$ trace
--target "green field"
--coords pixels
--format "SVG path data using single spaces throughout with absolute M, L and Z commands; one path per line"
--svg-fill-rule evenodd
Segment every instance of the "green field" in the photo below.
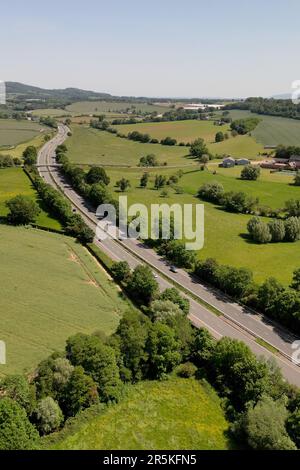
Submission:
M 234 119 L 239 119 L 249 117 L 258 117 L 261 121 L 252 133 L 252 135 L 259 144 L 266 145 L 300 145 L 300 121 L 281 117 L 272 116 L 255 114 L 248 111 L 236 110 L 230 111 L 230 116 Z
M 34 116 L 49 116 L 53 117 L 68 116 L 70 115 L 71 116 L 72 114 L 65 110 L 52 108 L 48 108 L 46 109 L 38 109 L 31 111 L 31 114 Z
M 208 145 L 209 151 L 214 155 L 228 154 L 237 157 L 243 157 L 256 158 L 263 150 L 263 146 L 255 141 L 253 138 L 247 135 L 241 136 L 231 137 L 229 125 L 219 126 L 215 126 L 212 121 L 185 120 L 187 121 L 179 121 L 155 123 L 145 123 L 130 125 L 119 125 L 114 127 L 120 132 L 126 134 L 135 130 L 143 133 L 147 133 L 153 137 L 160 140 L 167 136 L 174 138 L 179 142 L 189 143 L 198 138 L 203 138 Z M 215 143 L 215 136 L 218 131 L 227 132 L 230 136 L 228 140 L 219 143 Z
M 141 102 L 111 101 L 106 101 L 83 101 L 74 103 L 66 107 L 67 112 L 68 111 L 77 113 L 98 114 L 109 112 L 127 111 L 128 110 L 135 113 L 154 113 L 152 112 L 162 113 L 166 112 L 169 108 L 162 106 L 153 105 L 146 103 Z
M 29 179 L 21 168 L 7 168 L 3 169 L 0 169 L 0 216 L 6 216 L 8 212 L 8 208 L 4 205 L 6 201 L 19 194 L 30 197 L 30 198 L 38 203 L 41 209 L 41 212 L 36 221 L 38 225 L 55 229 L 61 229 L 61 224 L 55 219 L 48 214 L 38 196 Z
M 126 398 L 118 404 L 110 407 L 101 415 L 92 419 L 50 447 L 51 449 L 76 450 L 169 450 L 182 450 L 186 449 L 203 450 L 226 450 L 232 446 L 227 436 L 228 424 L 225 419 L 220 405 L 220 401 L 213 389 L 206 383 L 200 383 L 193 379 L 170 378 L 169 380 L 161 382 L 145 382 L 131 387 Z
M 117 166 L 137 166 L 141 157 L 148 154 L 155 154 L 162 165 L 165 162 L 172 166 L 178 166 L 195 165 L 195 162 L 187 156 L 189 150 L 185 147 L 177 147 L 163 146 L 159 144 L 145 144 L 120 138 L 110 133 L 78 125 L 73 125 L 72 128 L 73 135 L 66 142 L 68 149 L 68 155 L 71 161 L 75 163 L 108 165 Z
M 0 119 L 0 148 L 8 148 L 13 147 L 23 142 L 27 142 L 37 136 L 40 132 L 45 131 L 45 128 L 39 124 L 34 122 L 22 120 L 22 121 L 10 119 Z
M 214 142 L 216 132 L 219 130 L 228 131 L 228 126 L 216 127 L 212 121 L 186 120 L 184 121 L 173 121 L 154 123 L 140 123 L 132 125 L 123 125 L 114 126 L 118 131 L 127 135 L 129 132 L 136 131 L 147 133 L 153 137 L 160 140 L 168 136 L 175 138 L 179 142 L 189 143 L 200 137 L 204 139 L 208 142 Z
M 128 307 L 127 301 L 121 299 L 118 289 L 84 248 L 71 238 L 32 229 L 19 228 L 0 225 L 0 282 L 2 293 L 0 300 L 1 323 L 0 328 L 0 338 L 6 342 L 7 356 L 7 365 L 0 366 L 0 374 L 6 374 L 32 370 L 41 359 L 45 358 L 55 350 L 63 349 L 67 337 L 78 332 L 91 333 L 97 330 L 109 334 L 114 331 L 122 314 Z
M 214 257 L 221 263 L 242 267 L 247 267 L 251 269 L 257 282 L 263 282 L 267 277 L 274 276 L 286 285 L 290 283 L 293 271 L 300 266 L 300 241 L 296 243 L 279 243 L 264 245 L 249 243 L 243 236 L 248 232 L 246 227 L 250 216 L 242 214 L 235 214 L 223 211 L 213 204 L 205 203 L 205 241 L 204 248 L 198 252 L 199 258 Z M 186 172 L 178 184 L 184 189 L 184 194 L 176 194 L 172 188 L 165 186 L 170 195 L 164 198 L 160 197 L 161 191 L 153 190 L 154 178 L 157 173 L 166 175 L 175 174 L 177 170 L 165 169 L 150 169 L 151 177 L 147 188 L 143 189 L 139 187 L 141 172 L 137 169 L 122 169 L 122 175 L 130 180 L 132 186 L 126 193 L 129 205 L 136 202 L 142 203 L 148 206 L 152 203 L 167 203 L 194 204 L 203 202 L 194 196 L 203 182 L 219 180 L 223 184 L 226 190 L 243 190 L 248 193 L 259 196 L 262 203 L 275 207 L 280 207 L 287 199 L 300 197 L 300 192 L 299 188 L 289 185 L 287 181 L 269 182 L 267 170 L 261 181 L 253 182 L 241 181 L 233 176 L 213 175 L 207 171 L 196 171 Z M 120 177 L 120 169 L 109 169 L 108 173 L 111 178 L 110 186 L 114 191 L 115 197 L 121 195 L 113 186 Z

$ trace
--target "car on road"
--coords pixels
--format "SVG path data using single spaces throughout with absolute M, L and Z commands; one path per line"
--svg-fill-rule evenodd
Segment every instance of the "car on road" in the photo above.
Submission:
M 158 276 L 157 273 L 153 272 L 153 274 L 152 272 L 153 276 L 155 279 L 159 277 Z
M 176 266 L 172 265 L 170 268 L 170 271 L 174 273 L 177 273 L 178 272 L 178 268 L 177 270 Z

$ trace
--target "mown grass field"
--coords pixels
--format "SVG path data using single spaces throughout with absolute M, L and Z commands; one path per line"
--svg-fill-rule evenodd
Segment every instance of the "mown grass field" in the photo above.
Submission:
M 27 176 L 21 168 L 7 168 L 3 169 L 0 169 L 0 216 L 6 216 L 8 212 L 8 208 L 6 207 L 5 202 L 10 199 L 19 194 L 29 197 L 38 203 L 41 209 L 41 212 L 36 221 L 37 224 L 43 227 L 47 227 L 55 229 L 61 229 L 61 224 L 55 219 L 48 214 L 42 202 L 39 198 L 38 195 Z
M 219 126 L 215 126 L 213 121 L 207 121 L 187 120 L 185 121 L 179 121 L 155 123 L 145 123 L 130 125 L 119 125 L 114 127 L 120 132 L 126 134 L 135 130 L 143 133 L 147 133 L 153 137 L 160 140 L 167 136 L 174 138 L 179 142 L 189 143 L 198 138 L 203 138 L 207 144 L 210 152 L 214 155 L 221 155 L 225 154 L 237 157 L 243 157 L 256 158 L 263 150 L 263 146 L 255 141 L 251 136 L 241 136 L 231 137 L 230 125 Z M 229 133 L 229 139 L 219 143 L 215 143 L 215 134 L 220 131 Z
M 29 141 L 35 137 L 41 132 L 45 131 L 44 127 L 37 123 L 25 120 L 20 121 L 11 119 L 0 119 L 0 148 L 8 148 L 13 147 L 20 143 Z
M 235 214 L 223 211 L 213 204 L 205 203 L 205 239 L 204 248 L 197 253 L 200 258 L 214 257 L 221 263 L 242 267 L 247 267 L 251 269 L 257 282 L 263 282 L 267 277 L 274 276 L 286 285 L 290 284 L 293 271 L 300 266 L 300 241 L 296 243 L 277 243 L 265 245 L 259 245 L 248 242 L 245 238 L 247 231 L 246 227 L 250 216 L 242 214 Z M 176 174 L 176 169 L 150 169 L 150 179 L 147 189 L 139 188 L 141 169 L 122 169 L 122 175 L 130 180 L 132 186 L 126 193 L 129 205 L 136 202 L 142 203 L 149 207 L 150 203 L 189 204 L 204 203 L 194 196 L 203 182 L 219 180 L 223 183 L 226 190 L 243 190 L 250 194 L 259 196 L 262 203 L 279 208 L 286 199 L 300 198 L 300 189 L 283 182 L 274 183 L 267 181 L 248 182 L 239 180 L 231 176 L 213 175 L 207 171 L 197 171 L 187 172 L 178 183 L 184 190 L 184 194 L 176 194 L 172 188 L 166 186 L 168 197 L 161 197 L 161 190 L 153 190 L 155 174 Z M 116 196 L 121 195 L 114 186 L 115 182 L 120 178 L 120 169 L 109 169 L 108 173 L 111 178 L 111 188 Z
M 227 436 L 228 426 L 221 408 L 219 399 L 213 389 L 206 383 L 200 383 L 193 379 L 186 379 L 172 378 L 162 382 L 145 382 L 131 387 L 126 398 L 118 404 L 110 407 L 101 415 L 90 420 L 64 439 L 53 445 L 50 449 L 79 450 L 170 450 L 182 450 L 186 449 L 203 450 L 225 450 L 233 447 Z
M 163 113 L 169 109 L 164 106 L 153 105 L 146 103 L 119 101 L 107 101 L 101 100 L 99 101 L 84 101 L 73 103 L 65 108 L 68 111 L 77 113 L 98 114 L 109 112 L 113 112 L 124 111 L 128 110 L 133 111 L 137 113 L 142 112 L 142 113 L 146 112 L 150 113 L 154 112 Z
M 177 147 L 163 146 L 159 144 L 145 144 L 120 138 L 110 133 L 87 127 L 88 126 L 72 125 L 72 131 L 73 135 L 67 140 L 66 144 L 68 148 L 68 155 L 71 161 L 75 163 L 108 165 L 117 166 L 137 166 L 141 157 L 150 154 L 155 154 L 162 166 L 165 161 L 172 166 L 178 166 L 195 165 L 195 161 L 188 156 L 188 148 L 184 147 Z
M 0 225 L 0 283 L 1 287 L 0 306 L 0 338 L 6 342 L 7 356 L 7 365 L 0 365 L 0 374 L 19 373 L 23 371 L 32 371 L 39 361 L 45 358 L 55 350 L 63 349 L 67 337 L 78 332 L 92 333 L 97 330 L 109 334 L 115 329 L 123 312 L 128 308 L 127 302 L 121 298 L 116 286 L 83 247 L 70 238 L 38 230 L 12 227 Z

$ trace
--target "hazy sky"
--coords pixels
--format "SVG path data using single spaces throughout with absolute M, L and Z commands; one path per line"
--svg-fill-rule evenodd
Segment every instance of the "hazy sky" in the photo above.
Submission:
M 60 88 L 72 86 L 120 95 L 151 96 L 205 96 L 240 97 L 258 95 L 268 96 L 273 94 L 290 92 L 291 82 L 300 78 L 300 0 L 116 0 L 112 1 L 104 0 L 53 0 L 46 2 L 31 0 L 24 1 L 10 0 L 0 4 L 1 25 L 0 29 L 1 49 L 1 80 L 21 82 L 49 88 Z

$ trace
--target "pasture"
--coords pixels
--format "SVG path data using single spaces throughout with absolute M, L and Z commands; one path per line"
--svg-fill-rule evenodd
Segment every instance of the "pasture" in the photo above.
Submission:
M 300 241 L 296 243 L 277 243 L 265 245 L 259 245 L 249 242 L 245 238 L 247 223 L 251 216 L 242 214 L 235 214 L 227 212 L 213 204 L 205 202 L 205 239 L 204 248 L 197 253 L 199 258 L 203 259 L 209 257 L 216 258 L 220 263 L 232 265 L 238 267 L 247 267 L 251 269 L 257 282 L 263 282 L 267 277 L 274 276 L 286 285 L 290 284 L 293 271 L 300 266 Z M 146 189 L 140 188 L 139 184 L 142 169 L 122 169 L 122 175 L 131 182 L 131 188 L 125 193 L 128 197 L 128 203 L 142 203 L 149 207 L 150 203 L 189 204 L 204 203 L 199 199 L 195 197 L 198 189 L 205 182 L 218 180 L 223 184 L 226 190 L 244 191 L 255 196 L 259 196 L 261 203 L 270 205 L 272 207 L 280 207 L 288 198 L 299 198 L 299 188 L 292 186 L 285 182 L 260 181 L 254 182 L 242 181 L 232 176 L 214 175 L 207 171 L 187 171 L 177 184 L 183 188 L 184 194 L 178 194 L 169 186 L 164 187 L 168 193 L 168 197 L 161 197 L 161 190 L 154 190 L 154 179 L 156 174 L 172 175 L 176 173 L 177 169 L 150 169 L 150 179 Z M 108 169 L 108 173 L 111 178 L 110 186 L 117 198 L 121 193 L 114 186 L 115 182 L 121 177 L 120 170 L 116 169 Z
M 71 432 L 68 432 L 65 438 L 60 438 L 58 433 L 56 444 L 54 434 L 54 444 L 49 441 L 50 449 L 69 450 L 125 450 L 169 450 L 195 449 L 200 450 L 225 450 L 231 448 L 232 444 L 227 437 L 228 425 L 218 397 L 214 390 L 205 382 L 199 382 L 194 379 L 181 379 L 173 377 L 166 381 L 143 382 L 129 388 L 126 396 L 119 404 L 110 406 L 101 414 L 76 426 L 76 421 Z
M 4 202 L 19 194 L 29 197 L 38 203 L 41 209 L 41 212 L 38 217 L 36 223 L 41 226 L 56 229 L 61 229 L 61 224 L 55 219 L 48 214 L 43 205 L 29 179 L 21 168 L 5 168 L 0 170 L 0 216 L 6 216 L 8 212 Z
M 63 349 L 67 338 L 77 332 L 90 333 L 99 330 L 110 335 L 116 327 L 122 314 L 128 307 L 127 301 L 122 299 L 116 286 L 83 247 L 68 237 L 37 230 L 0 225 L 0 283 L 1 287 L 0 306 L 1 317 L 0 328 L 0 338 L 6 342 L 7 356 L 7 365 L 0 365 L 0 374 L 31 372 L 40 360 L 44 359 L 55 350 Z
M 101 100 L 99 101 L 82 101 L 73 103 L 67 106 L 66 110 L 73 113 L 88 114 L 100 114 L 108 112 L 127 112 L 129 111 L 134 114 L 147 113 L 154 113 L 152 112 L 163 113 L 169 109 L 167 107 L 163 106 L 154 105 L 143 102 L 110 101 Z
M 230 116 L 234 119 L 238 119 L 250 117 L 258 117 L 261 121 L 252 133 L 253 138 L 259 143 L 263 145 L 291 145 L 300 146 L 300 121 L 292 119 L 280 117 L 250 113 L 249 111 L 235 110 L 230 110 Z
M 169 136 L 176 139 L 178 143 L 182 142 L 189 143 L 198 138 L 203 138 L 208 146 L 209 151 L 214 155 L 231 155 L 235 157 L 243 157 L 256 158 L 263 150 L 263 146 L 255 141 L 253 138 L 247 135 L 232 137 L 229 125 L 217 126 L 211 121 L 186 120 L 184 121 L 178 121 L 154 123 L 140 123 L 132 125 L 119 125 L 115 127 L 118 131 L 127 135 L 129 132 L 136 131 L 147 133 L 151 136 L 160 140 L 165 137 Z M 220 131 L 229 133 L 229 139 L 219 143 L 215 143 L 215 134 Z
M 165 162 L 171 166 L 183 167 L 196 164 L 193 159 L 188 157 L 188 148 L 184 147 L 175 147 L 165 146 L 158 144 L 143 143 L 131 141 L 127 139 L 118 137 L 110 133 L 78 125 L 72 125 L 72 136 L 67 140 L 66 144 L 68 148 L 68 156 L 72 162 L 84 164 L 95 164 L 111 166 L 137 166 L 141 157 L 150 154 L 155 154 L 161 165 Z
M 25 120 L 0 119 L 0 149 L 3 148 L 8 149 L 17 145 L 21 143 L 29 141 L 40 134 L 41 132 L 45 132 L 45 128 L 38 123 L 33 122 Z

